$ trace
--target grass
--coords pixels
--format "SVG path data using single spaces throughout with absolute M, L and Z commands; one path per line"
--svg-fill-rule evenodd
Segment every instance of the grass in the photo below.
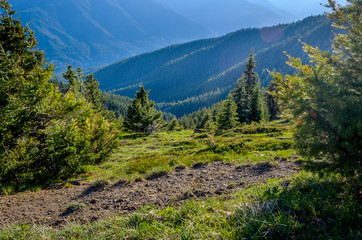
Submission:
M 319 175 L 304 169 L 296 175 L 286 179 L 271 179 L 260 185 L 248 186 L 243 190 L 230 194 L 217 196 L 211 198 L 191 199 L 177 206 L 169 206 L 165 208 L 146 206 L 129 216 L 117 216 L 88 225 L 70 224 L 59 230 L 44 226 L 34 226 L 14 225 L 0 230 L 0 239 L 362 239 L 362 231 L 360 182 L 356 179 L 346 179 L 341 175 L 334 173 Z M 273 165 L 283 158 L 295 159 L 290 157 L 297 154 L 294 150 L 288 123 L 274 122 L 267 125 L 251 125 L 222 132 L 218 136 L 208 133 L 195 134 L 191 131 L 160 133 L 151 136 L 128 134 L 122 135 L 122 145 L 118 153 L 114 154 L 111 160 L 98 166 L 88 166 L 84 175 L 78 178 L 86 177 L 93 182 L 92 187 L 99 188 L 118 181 L 142 181 L 159 177 L 175 169 L 190 167 L 203 163 L 220 160 L 240 166 L 265 162 Z M 81 202 L 68 205 L 67 211 L 76 211 L 84 206 Z
M 84 207 L 87 206 L 83 203 L 73 202 L 75 203 L 72 203 L 69 205 L 68 206 L 66 209 L 66 211 L 73 212 L 79 210 Z
M 164 208 L 146 206 L 130 216 L 118 216 L 89 225 L 82 225 L 72 224 L 60 230 L 37 226 L 13 226 L 0 231 L 0 239 L 358 239 L 362 237 L 361 205 L 356 198 L 356 189 L 353 181 L 348 182 L 341 176 L 337 174 L 322 177 L 316 174 L 303 171 L 294 176 L 287 179 L 270 179 L 263 185 L 253 186 L 230 195 L 223 195 L 198 201 L 190 200 L 179 206 L 171 206 Z
M 130 134 L 123 134 L 121 138 L 121 147 L 118 153 L 114 154 L 111 160 L 98 166 L 86 166 L 87 173 L 79 177 L 86 177 L 90 180 L 103 179 L 111 182 L 115 182 L 119 179 L 124 179 L 131 181 L 141 178 L 147 178 L 157 172 L 169 172 L 179 165 L 183 165 L 189 167 L 198 162 L 211 162 L 220 160 L 238 165 L 239 164 L 253 164 L 271 161 L 278 157 L 289 157 L 296 154 L 292 147 L 293 143 L 290 139 L 291 135 L 289 125 L 279 121 L 262 125 L 249 125 L 223 132 L 221 136 L 215 136 L 210 133 L 195 133 L 191 130 L 187 130 L 174 132 L 164 132 L 149 136 Z

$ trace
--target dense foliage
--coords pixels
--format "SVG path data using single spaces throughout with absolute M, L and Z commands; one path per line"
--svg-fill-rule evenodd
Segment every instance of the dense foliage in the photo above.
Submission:
M 304 51 L 310 56 L 310 64 L 303 64 L 301 60 L 290 56 L 288 64 L 299 72 L 294 75 L 287 75 L 283 76 L 279 73 L 274 73 L 275 81 L 279 90 L 275 93 L 281 103 L 286 116 L 294 120 L 297 123 L 295 137 L 296 146 L 302 154 L 315 158 L 326 157 L 332 160 L 340 169 L 353 174 L 361 171 L 362 147 L 362 74 L 362 27 L 361 16 L 362 2 L 358 0 L 350 0 L 346 7 L 336 6 L 335 1 L 329 0 L 329 6 L 334 11 L 327 16 L 333 21 L 333 26 L 344 30 L 346 34 L 337 34 L 333 42 L 333 52 L 324 52 L 317 48 L 304 44 Z
M 154 102 L 148 99 L 149 91 L 146 91 L 142 85 L 139 91 L 137 91 L 136 95 L 132 102 L 132 105 L 128 107 L 126 116 L 125 121 L 125 126 L 127 129 L 135 132 L 152 133 L 156 132 L 159 129 L 163 127 L 162 114 L 159 110 L 157 113 L 154 107 Z
M 93 105 L 91 100 L 78 96 L 77 91 L 67 91 L 64 95 L 49 81 L 53 74 L 53 65 L 48 65 L 44 58 L 44 53 L 36 49 L 37 43 L 33 33 L 27 26 L 23 27 L 20 20 L 15 17 L 16 11 L 13 11 L 7 0 L 1 0 L 0 33 L 1 48 L 0 53 L 0 176 L 0 183 L 13 184 L 18 187 L 23 184 L 51 182 L 60 178 L 66 178 L 79 173 L 83 165 L 98 163 L 108 158 L 114 148 L 118 145 L 117 136 L 118 132 L 114 124 L 108 122 L 96 109 L 98 105 Z
M 246 70 L 244 70 L 241 78 L 236 81 L 236 86 L 233 90 L 233 99 L 235 102 L 237 107 L 238 119 L 240 123 L 260 122 L 263 117 L 263 104 L 261 91 L 260 86 L 260 80 L 258 74 L 254 70 L 256 67 L 256 62 L 254 59 L 254 51 L 252 50 L 249 56 L 248 60 L 246 64 Z
M 218 117 L 217 125 L 218 129 L 223 130 L 227 130 L 232 128 L 236 126 L 237 124 L 237 107 L 235 103 L 231 94 L 229 94 L 227 99 L 223 102 L 223 105 L 220 113 Z
M 184 126 L 185 129 L 195 129 L 193 128 L 202 129 L 207 128 L 209 129 L 214 127 L 217 120 L 219 114 L 220 114 L 222 106 L 222 102 L 219 102 L 208 108 L 205 107 L 188 115 L 184 115 L 184 116 L 180 118 L 179 123 Z

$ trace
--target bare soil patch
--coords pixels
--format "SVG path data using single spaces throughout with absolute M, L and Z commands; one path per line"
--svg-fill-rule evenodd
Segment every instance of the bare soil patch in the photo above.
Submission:
M 148 180 L 129 183 L 124 181 L 102 187 L 94 188 L 92 183 L 85 182 L 70 188 L 55 189 L 21 193 L 10 196 L 0 196 L 0 228 L 13 224 L 35 224 L 46 225 L 59 228 L 71 222 L 89 223 L 118 214 L 129 214 L 146 205 L 166 206 L 172 204 L 178 204 L 190 198 L 209 197 L 215 195 L 227 194 L 252 184 L 262 183 L 269 179 L 289 176 L 298 170 L 298 163 L 282 160 L 278 165 L 260 164 L 253 166 L 236 167 L 230 164 L 222 162 L 216 162 L 208 164 L 197 164 L 190 168 L 179 167 L 172 173 L 152 177 Z M 73 203 L 73 208 L 68 207 Z

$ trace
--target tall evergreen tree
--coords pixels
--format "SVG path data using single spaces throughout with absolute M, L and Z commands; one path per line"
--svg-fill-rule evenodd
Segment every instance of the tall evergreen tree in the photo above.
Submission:
M 99 87 L 99 82 L 95 79 L 93 74 L 92 74 L 85 76 L 85 84 L 84 82 L 85 88 L 85 98 L 93 105 L 96 110 L 101 110 L 102 106 L 102 102 L 105 98 L 102 96 L 102 92 L 101 91 L 98 87 Z
M 263 105 L 262 96 L 260 88 L 260 81 L 258 81 L 254 87 L 254 89 L 252 92 L 251 98 L 250 101 L 250 115 L 249 119 L 251 123 L 251 121 L 258 122 L 262 119 L 263 113 Z
M 237 108 L 238 117 L 238 121 L 241 123 L 249 122 L 250 116 L 249 96 L 246 92 L 245 86 L 246 84 L 243 78 L 239 78 L 237 82 L 235 87 L 233 91 L 233 98 L 236 104 Z
M 71 89 L 75 90 L 76 92 L 79 88 L 79 84 L 77 78 L 76 72 L 74 71 L 72 66 L 70 65 L 67 66 L 67 70 L 64 74 L 63 72 L 63 78 L 67 80 L 68 82 L 68 90 Z
M 272 80 L 268 86 L 266 96 L 266 104 L 270 115 L 269 120 L 274 120 L 278 119 L 278 116 L 280 112 L 279 106 L 276 100 L 274 95 L 272 93 L 276 91 L 277 90 L 277 86 L 275 82 L 273 81 Z
M 254 70 L 256 67 L 256 62 L 254 58 L 254 50 L 252 49 L 247 62 L 245 66 L 246 68 L 247 69 L 243 71 L 243 75 L 242 78 L 244 79 L 245 83 L 245 90 L 248 95 L 251 96 L 255 87 L 255 86 L 259 80 L 259 76 L 258 75 Z
M 235 102 L 234 102 L 232 94 L 229 94 L 227 100 L 224 101 L 222 109 L 218 119 L 218 129 L 227 130 L 232 128 L 236 126 L 237 122 L 237 111 L 236 113 L 237 108 Z
M 254 53 L 253 49 L 252 49 L 245 67 L 247 68 L 244 70 L 242 76 L 236 83 L 236 85 L 233 91 L 233 98 L 235 102 L 237 107 L 238 119 L 240 123 L 250 123 L 251 121 L 255 121 L 259 122 L 262 116 L 262 100 L 260 88 L 260 80 L 258 74 L 254 70 L 256 67 L 256 62 L 254 58 Z
M 154 106 L 154 102 L 148 99 L 149 95 L 149 91 L 146 91 L 142 85 L 139 92 L 137 91 L 136 95 L 132 102 L 132 105 L 128 108 L 125 121 L 125 127 L 131 131 L 148 133 L 152 133 L 156 131 L 162 127 L 162 113 L 155 110 Z

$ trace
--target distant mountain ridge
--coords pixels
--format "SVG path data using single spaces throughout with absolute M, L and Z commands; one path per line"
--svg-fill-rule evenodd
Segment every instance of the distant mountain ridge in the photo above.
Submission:
M 306 60 L 306 56 L 302 50 L 302 46 L 298 41 L 299 39 L 313 46 L 318 46 L 322 49 L 330 49 L 330 43 L 329 39 L 333 38 L 331 23 L 325 16 L 308 17 L 302 21 L 290 24 L 283 24 L 272 27 L 257 29 L 244 29 L 221 37 L 194 41 L 183 44 L 175 45 L 152 52 L 136 56 L 105 67 L 95 72 L 95 76 L 101 83 L 101 88 L 122 95 L 132 97 L 140 84 L 144 85 L 146 89 L 151 89 L 150 98 L 156 101 L 160 109 L 170 112 L 179 116 L 197 110 L 201 107 L 208 106 L 223 99 L 234 86 L 236 80 L 240 77 L 250 50 L 254 47 L 257 63 L 257 71 L 261 77 L 262 85 L 266 86 L 270 79 L 270 75 L 265 71 L 276 69 L 285 72 L 292 72 L 285 63 L 287 59 L 283 54 L 283 50 L 293 56 L 300 57 Z
M 271 26 L 276 24 L 290 22 L 296 19 L 291 13 L 281 9 L 272 4 L 269 0 L 178 0 L 155 0 L 157 1 L 177 12 L 208 27 L 221 35 L 244 28 L 253 27 L 260 27 Z
M 184 17 L 165 7 L 151 0 L 30 0 L 16 0 L 12 2 L 14 9 L 18 9 L 24 24 L 30 21 L 30 26 L 36 33 L 40 49 L 45 49 L 48 58 L 53 61 L 57 67 L 63 67 L 68 64 L 77 65 L 84 67 L 100 66 L 134 55 L 163 47 L 175 43 L 213 36 L 213 32 L 202 25 Z

